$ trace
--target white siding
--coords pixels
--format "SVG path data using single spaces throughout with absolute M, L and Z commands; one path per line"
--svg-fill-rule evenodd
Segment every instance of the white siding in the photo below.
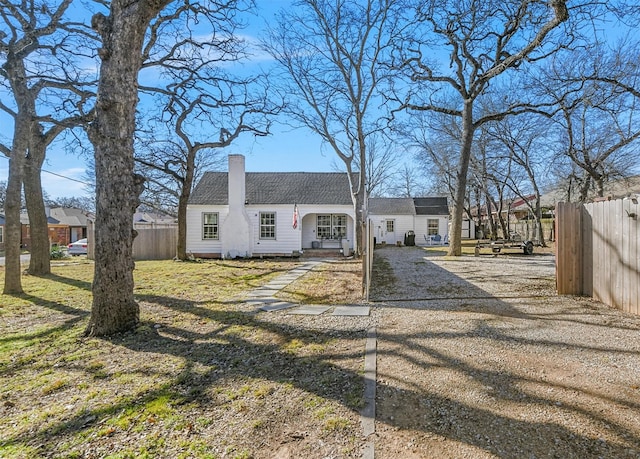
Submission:
M 348 216 L 347 221 L 347 238 L 350 248 L 354 249 L 354 223 L 353 206 L 307 205 L 299 205 L 298 208 L 300 217 L 299 221 L 303 224 L 299 228 L 301 235 L 301 247 L 304 249 L 312 248 L 313 241 L 319 241 L 316 235 L 316 216 L 319 214 L 345 214 Z M 334 242 L 327 242 L 324 244 L 331 244 L 332 248 L 338 247 L 339 243 L 336 241 Z
M 442 237 L 443 242 L 446 236 L 448 236 L 449 219 L 445 216 L 436 216 L 420 215 L 416 217 L 416 227 L 415 231 L 416 235 L 416 245 L 426 245 L 426 240 L 428 229 L 428 220 L 433 219 L 439 219 L 439 227 L 438 232 Z
M 298 228 L 294 230 L 292 226 L 293 214 L 294 205 L 273 205 L 269 206 L 263 205 L 261 206 L 247 206 L 246 208 L 253 230 L 253 255 L 270 254 L 283 254 L 287 255 L 300 250 L 300 232 Z M 276 230 L 275 239 L 260 239 L 260 212 L 271 212 L 276 214 Z
M 414 229 L 414 215 L 370 215 L 370 224 L 374 227 L 373 231 L 376 238 L 376 242 L 378 243 L 386 241 L 386 220 L 394 220 L 395 237 L 394 241 L 390 241 L 386 242 L 394 244 L 398 242 L 404 243 L 405 234 L 409 231 Z
M 294 205 L 288 205 L 254 206 L 250 205 L 246 207 L 251 226 L 252 253 L 254 257 L 263 254 L 279 254 L 288 255 L 312 246 L 312 241 L 316 240 L 315 234 L 316 228 L 316 214 L 347 214 L 347 239 L 353 249 L 354 231 L 353 206 L 312 206 L 298 205 L 298 229 L 293 229 L 292 225 Z M 222 251 L 222 239 L 226 236 L 221 226 L 228 214 L 228 206 L 189 205 L 187 209 L 187 253 L 220 255 Z M 206 212 L 215 212 L 219 213 L 220 240 L 202 240 L 202 214 Z M 260 212 L 272 212 L 276 214 L 276 239 L 260 239 Z
M 221 239 L 215 240 L 204 240 L 202 237 L 202 214 L 206 212 L 215 212 L 219 213 L 219 228 L 222 227 L 221 223 L 226 217 L 228 213 L 228 206 L 189 205 L 187 208 L 187 234 L 186 247 L 187 253 L 210 254 L 221 254 Z M 220 232 L 220 238 L 223 237 L 222 232 Z
M 400 242 L 404 243 L 405 234 L 409 231 L 414 231 L 416 245 L 426 245 L 425 237 L 427 234 L 428 228 L 427 223 L 429 219 L 438 219 L 439 223 L 439 233 L 443 238 L 448 235 L 449 218 L 445 216 L 409 215 L 370 215 L 370 223 L 373 227 L 373 233 L 376 238 L 377 244 L 386 240 L 386 220 L 390 219 L 395 221 L 395 239 L 394 243 Z

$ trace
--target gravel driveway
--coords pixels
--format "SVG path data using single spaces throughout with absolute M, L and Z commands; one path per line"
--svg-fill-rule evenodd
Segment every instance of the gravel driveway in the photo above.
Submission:
M 378 304 L 377 404 L 375 449 L 377 459 L 449 458 L 640 458 L 640 317 L 621 313 L 588 298 L 560 297 L 555 294 L 553 255 L 510 255 L 450 258 L 431 254 L 417 247 L 387 247 L 375 251 L 377 261 L 385 260 L 394 273 L 396 282 L 380 287 L 371 296 Z

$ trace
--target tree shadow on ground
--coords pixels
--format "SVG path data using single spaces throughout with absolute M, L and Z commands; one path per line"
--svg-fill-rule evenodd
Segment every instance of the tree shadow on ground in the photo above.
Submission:
M 588 393 L 584 388 L 555 382 L 543 377 L 518 374 L 501 365 L 499 352 L 541 346 L 580 352 L 618 353 L 624 356 L 638 358 L 635 351 L 522 336 L 510 321 L 537 323 L 540 318 L 498 298 L 491 300 L 489 293 L 433 265 L 415 261 L 420 272 L 407 277 L 395 275 L 403 284 L 425 276 L 449 276 L 451 285 L 464 290 L 466 300 L 442 301 L 402 301 L 397 292 L 393 302 L 377 304 L 383 315 L 378 333 L 379 349 L 378 405 L 377 420 L 379 427 L 389 426 L 398 434 L 414 432 L 427 436 L 435 435 L 450 441 L 470 446 L 502 458 L 526 457 L 543 449 L 548 457 L 566 457 L 568 443 L 574 457 L 631 457 L 629 451 L 640 450 L 640 434 L 606 412 L 593 412 L 584 408 L 583 399 L 558 406 L 553 391 L 574 391 L 581 397 L 597 399 L 601 406 L 607 404 L 636 414 L 639 407 L 636 399 L 595 391 Z M 114 337 L 103 342 L 132 351 L 142 358 L 148 353 L 177 357 L 185 364 L 168 382 L 146 392 L 133 394 L 110 406 L 82 411 L 40 429 L 29 429 L 12 438 L 4 438 L 2 445 L 25 443 L 42 445 L 42 452 L 55 455 L 60 436 L 84 431 L 118 412 L 134 409 L 161 397 L 174 404 L 217 405 L 213 389 L 225 378 L 245 378 L 289 384 L 305 392 L 336 401 L 355 413 L 359 412 L 364 380 L 359 371 L 341 366 L 340 360 L 363 358 L 364 348 L 351 353 L 323 353 L 300 355 L 290 351 L 287 345 L 294 340 L 321 346 L 340 338 L 359 339 L 364 343 L 366 330 L 343 331 L 319 330 L 263 319 L 265 313 L 243 312 L 228 304 L 152 295 L 137 295 L 138 300 L 165 311 L 158 321 L 143 323 L 137 332 Z M 489 408 L 464 398 L 455 399 L 453 387 L 449 395 L 429 389 L 430 378 L 436 371 L 455 372 L 461 385 L 469 382 L 482 389 L 492 399 Z M 413 322 L 419 313 L 437 319 L 436 315 L 470 313 L 468 324 L 443 330 L 435 328 L 427 321 L 419 332 L 407 332 L 400 320 L 401 316 Z M 488 362 L 474 361 L 475 355 L 463 357 L 446 346 L 458 340 L 478 341 L 495 347 L 497 355 Z M 563 425 L 559 410 L 593 424 L 612 440 L 604 441 L 581 431 L 580 426 Z M 498 408 L 501 403 L 534 405 L 543 414 L 533 419 L 520 418 Z M 402 457 L 384 441 L 390 438 L 384 432 L 378 445 L 381 458 Z M 418 380 L 406 380 L 406 368 L 419 368 Z M 429 458 L 430 443 L 423 443 L 418 450 Z M 384 362 L 394 359 L 400 364 L 392 368 Z M 389 326 L 387 314 L 395 321 L 395 329 Z M 196 325 L 184 326 L 182 320 Z
M 53 281 L 88 291 L 92 291 L 92 283 L 88 281 L 81 280 L 59 275 L 54 273 L 50 273 L 41 277 L 45 278 L 53 280 Z
M 386 249 L 376 254 L 385 260 L 378 272 L 396 278 L 396 289 L 383 289 L 373 296 L 376 306 L 384 310 L 378 329 L 378 402 L 377 417 L 380 439 L 376 457 L 390 458 L 405 453 L 409 457 L 452 457 L 482 451 L 502 458 L 545 457 L 597 458 L 602 457 L 636 457 L 640 452 L 640 426 L 629 418 L 640 409 L 640 395 L 626 385 L 640 364 L 639 348 L 629 349 L 616 343 L 615 335 L 619 330 L 638 329 L 639 317 L 619 328 L 602 326 L 599 322 L 602 312 L 576 306 L 557 306 L 547 292 L 510 299 L 492 294 L 492 283 L 500 280 L 500 274 L 490 276 L 483 290 L 476 262 L 467 270 L 463 259 L 456 260 L 456 274 L 429 260 L 421 249 L 405 250 L 398 256 Z M 631 369 L 623 375 L 612 372 L 616 381 L 600 381 L 574 377 L 583 372 L 595 376 L 599 374 L 592 364 L 606 360 Z M 610 337 L 608 342 L 571 334 L 572 324 L 588 325 L 595 333 Z M 520 279 L 513 264 L 504 264 L 502 276 Z M 519 365 L 510 366 L 510 362 L 520 359 Z
M 149 390 L 122 398 L 110 406 L 81 411 L 39 428 L 30 428 L 17 436 L 0 440 L 0 447 L 24 444 L 40 445 L 40 452 L 55 456 L 61 438 L 91 429 L 118 413 L 138 410 L 154 400 L 161 399 L 172 405 L 190 405 L 211 408 L 221 404 L 215 389 L 229 379 L 260 380 L 296 387 L 308 393 L 330 400 L 335 400 L 356 414 L 360 410 L 363 390 L 362 376 L 356 368 L 348 368 L 341 365 L 344 360 L 363 360 L 363 350 L 357 347 L 351 352 L 313 352 L 309 354 L 299 354 L 293 351 L 294 347 L 317 346 L 320 350 L 337 339 L 364 340 L 365 330 L 337 334 L 333 332 L 307 329 L 261 320 L 260 314 L 233 310 L 237 303 L 223 304 L 207 301 L 196 301 L 153 295 L 137 295 L 146 310 L 164 311 L 151 322 L 143 322 L 136 332 L 115 336 L 106 340 L 83 340 L 87 343 L 99 341 L 107 342 L 116 348 L 123 347 L 139 355 L 140 361 L 144 361 L 147 353 L 176 357 L 185 364 L 169 381 Z M 61 361 L 57 367 L 75 372 L 92 373 L 91 364 L 74 361 Z M 152 380 L 158 376 L 151 373 L 147 376 Z M 105 373 L 100 378 L 116 376 Z

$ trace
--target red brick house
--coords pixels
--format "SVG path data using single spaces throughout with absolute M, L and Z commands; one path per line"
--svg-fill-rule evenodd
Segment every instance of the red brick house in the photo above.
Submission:
M 91 214 L 80 209 L 58 207 L 60 208 L 47 208 L 47 215 L 50 243 L 62 246 L 65 246 L 80 239 L 87 237 L 87 222 L 89 218 L 92 218 Z M 22 247 L 28 249 L 30 245 L 30 226 L 27 212 L 21 214 L 22 232 L 21 239 L 22 243 Z

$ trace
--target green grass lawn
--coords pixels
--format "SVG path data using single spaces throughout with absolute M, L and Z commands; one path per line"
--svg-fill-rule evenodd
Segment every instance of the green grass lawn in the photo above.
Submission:
M 52 274 L 44 277 L 23 276 L 24 296 L 0 296 L 0 457 L 13 458 L 191 458 L 266 458 L 290 439 L 300 455 L 358 457 L 358 411 L 362 404 L 362 358 L 364 330 L 338 333 L 269 320 L 240 306 L 237 298 L 241 293 L 260 286 L 296 265 L 296 261 L 263 260 L 186 263 L 167 261 L 136 262 L 135 294 L 141 308 L 141 322 L 136 331 L 104 339 L 82 337 L 90 312 L 93 263 L 85 258 L 52 263 Z M 5 275 L 0 267 L 0 282 Z

